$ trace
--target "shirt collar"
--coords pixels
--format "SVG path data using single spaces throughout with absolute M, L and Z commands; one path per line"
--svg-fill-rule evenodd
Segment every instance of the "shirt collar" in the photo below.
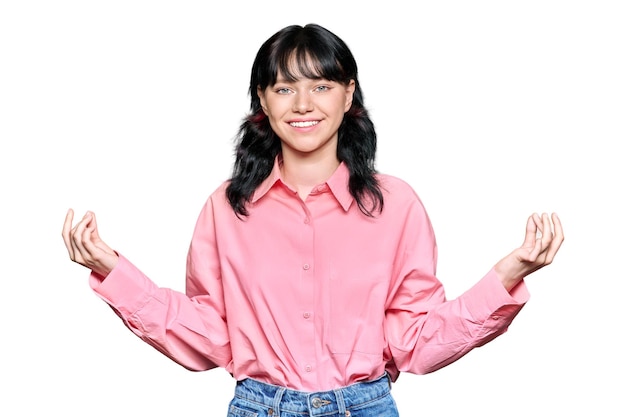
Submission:
M 342 161 L 336 170 L 326 182 L 329 189 L 345 211 L 347 211 L 353 201 L 353 198 L 349 191 L 349 170 L 345 163 Z M 282 161 L 281 155 L 278 155 L 275 159 L 273 168 L 268 177 L 258 186 L 253 195 L 251 202 L 254 203 L 260 199 L 279 181 L 283 183 L 280 168 Z

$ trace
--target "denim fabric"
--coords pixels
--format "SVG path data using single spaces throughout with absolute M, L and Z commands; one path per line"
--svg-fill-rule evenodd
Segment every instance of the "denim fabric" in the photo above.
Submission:
M 321 392 L 302 392 L 264 383 L 251 379 L 242 380 L 237 383 L 234 397 L 230 403 L 227 417 L 234 417 L 373 417 L 399 417 L 395 402 L 390 394 L 390 383 L 388 375 L 384 375 L 377 380 L 357 383 L 346 387 L 334 390 Z

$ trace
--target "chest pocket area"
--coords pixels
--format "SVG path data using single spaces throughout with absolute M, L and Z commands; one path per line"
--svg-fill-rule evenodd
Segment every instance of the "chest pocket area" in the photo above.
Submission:
M 383 326 L 385 314 L 385 305 L 388 289 L 388 271 L 383 264 L 373 264 L 365 261 L 368 270 L 336 275 L 331 277 L 329 288 L 330 312 L 329 341 L 331 352 L 337 354 L 344 354 L 359 353 L 382 356 L 384 347 L 384 333 Z

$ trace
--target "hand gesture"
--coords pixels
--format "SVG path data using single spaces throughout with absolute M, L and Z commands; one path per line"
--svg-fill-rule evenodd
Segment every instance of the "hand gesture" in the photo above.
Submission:
M 91 212 L 87 212 L 81 220 L 72 229 L 72 225 L 74 213 L 72 209 L 69 209 L 66 216 L 62 231 L 62 235 L 71 260 L 90 269 L 95 273 L 105 278 L 116 265 L 119 259 L 117 254 L 107 245 L 100 239 L 96 221 L 95 214 Z
M 524 277 L 547 265 L 551 264 L 564 239 L 563 230 L 558 216 L 554 213 L 550 216 L 544 212 L 540 217 L 537 213 L 533 213 L 528 219 L 526 227 L 526 233 L 524 241 L 521 247 L 516 249 L 497 263 L 495 267 L 496 272 L 502 281 L 504 286 L 509 290 L 519 283 Z

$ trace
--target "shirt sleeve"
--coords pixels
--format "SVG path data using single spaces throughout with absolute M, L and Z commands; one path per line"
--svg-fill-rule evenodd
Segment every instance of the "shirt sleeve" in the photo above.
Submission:
M 391 358 L 389 368 L 391 375 L 397 377 L 398 371 L 419 374 L 430 373 L 459 359 L 475 348 L 481 346 L 504 333 L 529 298 L 526 286 L 523 281 L 509 292 L 504 288 L 493 269 L 468 290 L 456 299 L 447 300 L 441 283 L 436 276 L 437 248 L 434 233 L 429 219 L 419 199 L 411 205 L 405 221 L 403 235 L 394 275 L 395 279 L 389 295 L 385 320 L 385 333 Z
M 201 213 L 195 228 L 187 259 L 187 294 L 172 289 L 160 288 L 127 259 L 120 255 L 118 264 L 102 282 L 95 274 L 90 275 L 90 286 L 113 309 L 132 332 L 144 341 L 177 363 L 191 370 L 198 371 L 227 366 L 232 360 L 229 340 L 226 326 L 222 285 L 220 277 L 212 226 L 212 214 L 211 205 L 207 203 Z

